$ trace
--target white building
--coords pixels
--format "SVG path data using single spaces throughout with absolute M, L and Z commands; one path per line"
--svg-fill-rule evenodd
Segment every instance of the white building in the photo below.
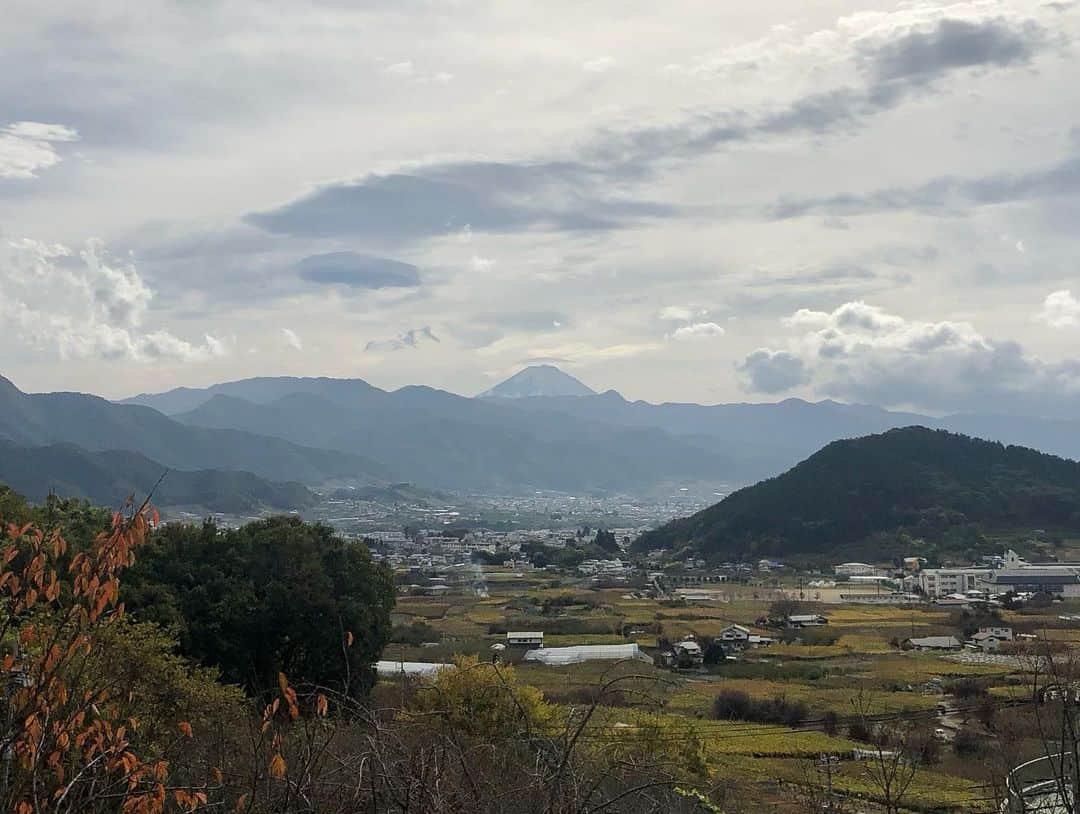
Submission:
M 544 646 L 544 633 L 541 631 L 511 631 L 506 633 L 506 642 L 507 646 L 518 647 L 541 648 Z
M 870 576 L 878 574 L 878 569 L 874 566 L 869 564 L 858 562 L 847 562 L 835 566 L 834 570 L 836 576 L 843 576 L 847 577 L 858 576 Z
M 921 570 L 917 575 L 919 588 L 928 597 L 941 597 L 957 594 L 965 594 L 970 591 L 984 592 L 990 589 L 990 582 L 994 572 L 986 568 L 938 568 Z

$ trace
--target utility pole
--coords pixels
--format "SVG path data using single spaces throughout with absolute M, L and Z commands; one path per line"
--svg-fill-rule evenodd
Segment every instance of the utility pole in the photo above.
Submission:
M 826 797 L 824 811 L 828 814 L 834 814 L 835 810 L 833 787 L 833 776 L 839 765 L 839 756 L 834 754 L 822 754 L 816 770 L 825 775 L 826 781 Z

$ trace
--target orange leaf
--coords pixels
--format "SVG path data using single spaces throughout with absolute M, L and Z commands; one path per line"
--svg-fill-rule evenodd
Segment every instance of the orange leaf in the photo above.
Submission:
M 269 772 L 271 777 L 279 779 L 284 777 L 286 772 L 286 764 L 283 758 L 280 754 L 275 754 L 271 760 L 269 766 Z
M 328 701 L 325 695 L 319 693 L 316 700 L 316 711 L 319 716 L 325 716 L 328 711 Z
M 177 725 L 178 730 L 186 737 L 189 739 L 193 738 L 193 731 L 191 726 L 189 722 L 185 721 L 180 721 Z
M 284 673 L 279 672 L 278 677 L 278 681 L 279 687 L 283 695 L 287 693 L 289 687 L 287 679 Z
M 351 647 L 354 642 L 354 634 L 350 631 L 346 631 L 345 636 L 345 643 L 347 647 Z
M 239 796 L 234 810 L 238 812 L 245 808 L 249 794 L 245 793 Z
M 222 784 L 224 779 L 221 769 L 217 767 L 212 767 L 212 773 L 214 780 L 218 785 Z

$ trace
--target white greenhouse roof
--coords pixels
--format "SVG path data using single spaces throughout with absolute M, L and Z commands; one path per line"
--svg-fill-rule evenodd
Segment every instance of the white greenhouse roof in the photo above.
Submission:
M 643 652 L 636 643 L 615 645 L 589 645 L 548 648 L 533 650 L 525 654 L 524 660 L 559 666 L 579 663 L 592 660 L 623 660 L 632 659 L 652 663 L 652 658 Z
M 417 662 L 390 660 L 380 660 L 375 663 L 378 678 L 398 678 L 403 674 L 409 677 L 417 676 L 432 677 L 436 675 L 440 669 L 453 668 L 453 664 Z

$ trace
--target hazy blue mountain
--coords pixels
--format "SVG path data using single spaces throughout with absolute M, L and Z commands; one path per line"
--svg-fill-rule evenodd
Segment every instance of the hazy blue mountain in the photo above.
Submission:
M 136 452 L 115 450 L 91 452 L 70 444 L 29 447 L 0 440 L 0 480 L 31 500 L 40 501 L 51 491 L 63 496 L 84 497 L 99 505 L 118 506 L 129 494 L 143 500 L 166 471 L 166 467 Z M 246 472 L 219 470 L 170 470 L 154 491 L 154 505 L 164 508 L 181 506 L 196 507 L 215 512 L 248 513 L 266 509 L 285 511 L 306 508 L 314 503 L 316 495 L 301 484 L 272 482 Z
M 247 471 L 266 479 L 317 484 L 330 480 L 372 482 L 389 479 L 383 465 L 331 448 L 306 448 L 278 437 L 263 436 L 235 429 L 210 429 L 186 425 L 147 407 L 135 404 L 115 404 L 92 395 L 73 393 L 24 394 L 9 381 L 0 376 L 0 438 L 25 446 L 40 446 L 67 442 L 91 451 L 122 450 L 136 451 L 166 466 L 183 470 L 220 469 Z
M 265 404 L 290 395 L 299 394 L 317 395 L 342 403 L 351 403 L 384 392 L 360 379 L 341 379 L 322 377 L 258 377 L 216 384 L 206 388 L 194 388 L 182 387 L 156 394 L 146 393 L 122 400 L 121 404 L 138 404 L 151 407 L 167 415 L 173 415 L 194 410 L 216 395 L 229 396 L 260 404 Z
M 272 377 L 222 383 L 203 390 L 184 389 L 135 397 L 134 401 L 171 410 L 186 404 L 198 405 L 172 416 L 190 426 L 239 430 L 284 439 L 299 445 L 351 453 L 385 463 L 396 475 L 424 486 L 462 490 L 589 489 L 639 492 L 685 482 L 741 486 L 781 472 L 833 440 L 867 435 L 914 424 L 945 428 L 1012 443 L 1022 443 L 1069 457 L 1080 457 L 1080 424 L 1013 417 L 959 416 L 940 418 L 831 401 L 809 402 L 794 398 L 773 404 L 699 404 L 630 402 L 614 391 L 596 394 L 555 367 L 529 367 L 494 389 L 514 397 L 467 398 L 429 387 L 411 385 L 389 393 L 358 379 Z M 574 395 L 530 395 L 564 388 Z
M 576 378 L 551 365 L 544 364 L 527 367 L 490 389 L 480 394 L 478 398 L 505 398 L 514 399 L 536 397 L 574 397 L 595 395 L 595 392 Z
M 709 405 L 628 401 L 614 390 L 593 396 L 568 398 L 546 397 L 520 398 L 506 403 L 518 409 L 562 413 L 605 424 L 661 429 L 674 435 L 691 436 L 715 449 L 716 444 L 734 454 L 752 459 L 754 450 L 762 457 L 763 467 L 769 459 L 784 461 L 774 472 L 779 472 L 833 440 L 882 432 L 889 429 L 914 425 L 945 429 L 1005 443 L 1028 446 L 1069 458 L 1080 459 L 1080 421 L 1064 421 L 1033 417 L 971 414 L 936 417 L 906 412 L 896 412 L 869 405 L 850 405 L 828 400 L 813 402 L 793 398 L 776 403 L 744 403 Z
M 641 491 L 676 482 L 722 483 L 749 465 L 723 453 L 652 427 L 612 427 L 553 411 L 523 411 L 506 407 L 500 400 L 471 399 L 426 387 L 411 387 L 389 392 L 373 389 L 359 397 L 342 389 L 321 395 L 306 389 L 263 404 L 217 393 L 196 409 L 175 417 L 192 426 L 240 429 L 287 439 L 297 444 L 341 450 L 388 462 L 401 477 L 427 487 L 483 491 L 518 491 L 526 489 Z
M 933 542 L 953 538 L 962 548 L 970 544 L 970 529 L 1029 531 L 1035 527 L 1073 534 L 1080 529 L 1080 463 L 1017 446 L 1009 446 L 924 427 L 908 427 L 861 438 L 835 441 L 783 474 L 735 492 L 718 503 L 690 517 L 678 519 L 640 537 L 633 545 L 640 550 L 689 546 L 702 553 L 725 558 L 822 553 L 864 542 L 873 535 L 904 530 Z M 895 552 L 876 552 L 889 557 Z

